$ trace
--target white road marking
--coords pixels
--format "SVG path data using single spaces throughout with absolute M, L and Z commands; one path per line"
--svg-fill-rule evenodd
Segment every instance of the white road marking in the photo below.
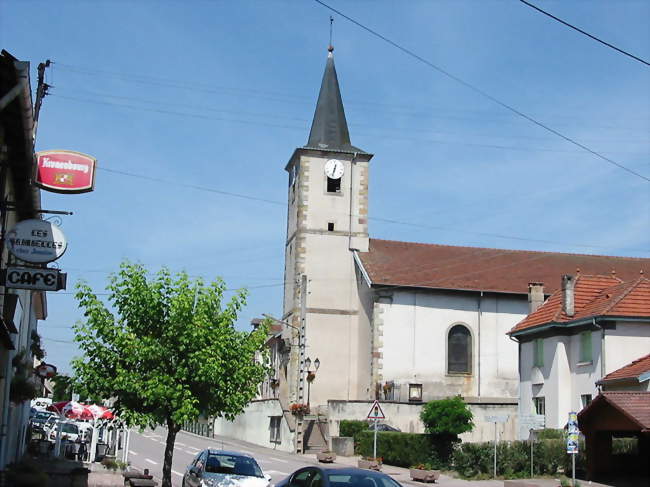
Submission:
M 129 453 L 133 455 L 136 455 L 137 457 L 138 453 L 132 450 L 129 450 Z
M 191 455 L 194 455 L 198 452 L 193 452 L 189 450 L 183 450 L 187 453 Z
M 193 447 L 191 446 L 186 447 L 191 450 L 195 450 L 193 451 L 198 452 L 201 450 L 198 448 Z
M 178 472 L 174 470 L 171 470 L 172 473 L 178 476 L 182 477 L 183 475 L 183 474 Z
M 153 465 L 158 465 L 158 463 L 154 461 L 147 458 L 146 460 L 145 458 L 145 461 Z
M 268 457 L 272 460 L 282 463 L 290 463 L 287 460 L 275 458 L 276 457 Z
M 181 442 L 177 442 L 179 441 L 175 442 L 176 445 L 183 446 L 187 446 L 187 445 Z
M 263 473 L 268 473 L 269 475 L 273 473 L 275 474 L 279 474 L 285 476 L 289 475 L 289 473 L 285 472 L 278 471 L 274 470 L 268 470 Z

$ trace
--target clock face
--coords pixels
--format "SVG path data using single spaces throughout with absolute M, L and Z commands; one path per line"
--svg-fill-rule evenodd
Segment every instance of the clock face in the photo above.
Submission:
M 332 159 L 327 161 L 325 165 L 325 173 L 328 178 L 333 179 L 340 179 L 344 172 L 344 165 L 340 160 Z

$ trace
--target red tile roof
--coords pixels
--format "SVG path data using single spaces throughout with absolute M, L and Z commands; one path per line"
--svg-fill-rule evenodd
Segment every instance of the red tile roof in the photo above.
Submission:
M 592 276 L 580 275 L 575 279 L 574 296 L 574 316 L 569 316 L 564 313 L 562 307 L 562 290 L 557 290 L 536 310 L 515 326 L 509 333 L 516 333 L 526 329 L 553 323 L 565 323 L 592 317 L 604 316 L 640 318 L 650 318 L 650 282 L 647 278 L 641 277 L 633 281 L 624 282 L 617 278 L 610 276 Z
M 585 419 L 590 416 L 592 411 L 598 411 L 599 406 L 604 402 L 612 406 L 630 419 L 638 425 L 641 431 L 650 431 L 650 392 L 612 391 L 605 391 L 600 394 L 584 409 L 578 414 L 578 418 L 581 423 Z M 593 420 L 597 423 L 597 417 Z
M 373 284 L 389 286 L 500 292 L 520 294 L 527 294 L 529 282 L 544 282 L 546 295 L 559 288 L 561 275 L 576 273 L 577 269 L 586 274 L 609 274 L 614 270 L 617 276 L 625 280 L 632 280 L 639 276 L 640 271 L 650 272 L 650 259 L 593 255 L 465 247 L 370 239 L 369 251 L 358 254 Z
M 636 360 L 608 374 L 596 383 L 601 384 L 611 380 L 633 379 L 637 379 L 642 375 L 650 372 L 650 354 L 647 355 Z

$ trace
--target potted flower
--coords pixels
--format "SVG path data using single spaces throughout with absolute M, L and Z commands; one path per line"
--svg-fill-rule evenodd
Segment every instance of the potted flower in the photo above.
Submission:
M 440 475 L 440 471 L 432 468 L 431 464 L 427 463 L 420 463 L 410 467 L 410 475 L 412 480 L 426 482 L 434 482 L 438 479 Z
M 317 452 L 317 459 L 319 462 L 326 463 L 333 463 L 336 458 L 336 453 L 330 450 L 324 450 L 326 451 Z
M 364 456 L 358 460 L 358 467 L 360 468 L 381 471 L 382 463 L 383 460 L 382 457 L 366 457 Z
M 308 414 L 310 410 L 308 405 L 307 404 L 299 403 L 294 403 L 290 405 L 290 412 L 295 415 L 298 416 L 302 416 Z

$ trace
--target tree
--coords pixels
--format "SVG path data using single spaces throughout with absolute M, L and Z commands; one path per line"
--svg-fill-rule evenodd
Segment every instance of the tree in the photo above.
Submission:
M 71 399 L 73 390 L 73 382 L 72 378 L 65 374 L 58 373 L 53 380 L 53 396 L 52 401 L 55 402 L 65 401 Z
M 474 426 L 472 413 L 459 395 L 455 397 L 431 401 L 425 404 L 420 414 L 420 418 L 424 424 L 427 433 L 439 435 L 451 435 L 455 436 L 472 430 Z
M 164 458 L 162 487 L 171 487 L 171 469 L 175 437 L 184 422 L 197 420 L 200 415 L 234 419 L 254 397 L 267 372 L 265 346 L 267 323 L 252 332 L 237 331 L 234 326 L 239 311 L 245 303 L 246 291 L 239 291 L 222 307 L 225 282 L 217 280 L 207 285 L 200 279 L 191 280 L 185 272 L 173 276 L 165 267 L 149 280 L 144 266 L 127 262 L 122 263 L 118 272 L 110 276 L 107 288 L 110 310 L 92 291 L 87 283 L 79 282 L 76 295 L 86 320 L 75 325 L 76 337 L 84 356 L 73 361 L 76 379 L 90 395 L 115 398 L 115 408 L 120 417 L 128 423 L 142 428 L 164 425 L 168 430 Z M 254 360 L 258 352 L 262 352 L 262 361 Z

